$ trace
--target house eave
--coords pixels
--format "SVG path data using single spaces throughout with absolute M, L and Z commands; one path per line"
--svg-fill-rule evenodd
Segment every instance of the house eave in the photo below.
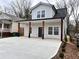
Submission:
M 39 2 L 39 3 L 32 7 L 31 10 L 33 10 L 39 6 L 39 5 L 43 5 L 50 6 L 50 7 L 55 5 L 50 4 L 52 5 L 48 4 L 50 3 Z
M 40 19 L 36 19 L 24 20 L 19 20 L 14 22 L 19 22 L 30 21 L 37 21 L 41 20 L 39 21 L 44 20 L 52 20 L 57 19 L 61 19 L 63 17 L 58 17 L 60 18 L 48 18 Z M 63 19 L 65 18 L 64 16 Z

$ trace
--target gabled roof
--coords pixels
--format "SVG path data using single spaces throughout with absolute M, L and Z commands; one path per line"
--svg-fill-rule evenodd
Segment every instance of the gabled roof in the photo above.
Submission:
M 47 3 L 39 2 L 41 3 L 39 3 L 33 7 L 32 6 L 32 10 L 36 8 L 40 5 L 43 4 L 41 5 L 46 5 L 51 7 L 55 12 L 55 13 L 54 17 L 41 19 L 34 19 L 24 20 L 26 19 L 21 20 L 17 20 L 16 22 L 21 21 L 32 21 L 43 20 L 47 20 L 58 19 L 65 18 L 67 14 L 67 8 L 63 8 L 57 9 L 53 6 L 55 5 L 51 5 Z
M 15 22 L 27 21 L 34 21 L 43 20 L 47 20 L 58 19 L 65 18 L 67 14 L 67 9 L 66 8 L 62 8 L 60 9 L 56 9 L 56 13 L 54 17 L 50 18 L 39 19 L 35 19 L 23 20 L 19 20 Z
M 18 17 L 14 15 L 8 14 L 3 12 L 3 14 L 7 15 L 10 19 L 8 20 L 18 20 Z
M 11 18 L 2 12 L 0 12 L 0 20 L 10 20 Z
M 55 9 L 54 5 L 48 3 L 40 2 L 39 3 L 32 7 L 31 10 L 35 9 L 36 8 L 41 5 L 43 5 L 48 6 L 53 8 L 54 11 Z
M 21 19 L 22 18 L 18 18 L 17 16 L 9 14 L 2 12 L 0 14 L 0 22 L 1 20 L 12 21 L 16 21 L 17 19 L 17 21 Z
M 56 9 L 54 5 L 48 3 L 40 2 L 33 7 L 30 9 L 32 10 L 36 8 L 40 5 L 45 5 L 50 7 L 54 10 L 55 14 L 56 15 L 52 18 L 57 18 L 66 17 L 67 11 L 67 9 L 66 8 Z
M 67 13 L 67 8 L 62 8 L 60 9 L 56 9 L 56 12 L 54 17 L 52 18 L 62 18 L 66 17 Z

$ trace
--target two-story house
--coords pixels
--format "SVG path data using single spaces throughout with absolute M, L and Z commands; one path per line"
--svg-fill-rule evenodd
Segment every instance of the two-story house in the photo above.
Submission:
M 62 40 L 63 39 L 65 34 L 66 34 L 66 27 L 67 29 L 66 22 L 66 12 L 67 14 L 66 10 L 67 12 L 66 8 L 57 9 L 53 6 L 55 5 L 51 5 L 47 3 L 39 2 L 41 3 L 39 3 L 33 7 L 32 8 L 32 19 L 30 20 L 23 20 L 19 22 L 21 23 L 20 27 L 24 27 L 24 36 L 31 37 L 37 37 L 35 38 L 41 37 L 43 39 L 48 38 Z

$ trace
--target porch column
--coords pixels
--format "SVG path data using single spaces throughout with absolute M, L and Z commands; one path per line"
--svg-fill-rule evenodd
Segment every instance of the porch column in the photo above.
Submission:
M 4 23 L 2 23 L 2 31 L 4 28 Z
M 30 38 L 31 30 L 31 22 L 29 22 L 29 33 L 28 37 Z
M 3 37 L 3 33 L 4 27 L 4 23 L 2 23 L 1 35 L 1 39 Z
M 63 19 L 65 18 L 61 18 L 61 41 L 63 41 Z
M 43 20 L 42 25 L 42 39 L 44 39 L 44 30 L 45 22 Z
M 18 33 L 20 33 L 20 23 L 18 23 Z

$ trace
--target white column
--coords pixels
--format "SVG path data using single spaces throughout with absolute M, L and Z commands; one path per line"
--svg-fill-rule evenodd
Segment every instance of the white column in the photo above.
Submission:
M 4 28 L 4 23 L 2 23 L 2 31 Z
M 1 38 L 4 37 L 2 36 L 4 27 L 4 23 L 2 23 L 1 35 Z

